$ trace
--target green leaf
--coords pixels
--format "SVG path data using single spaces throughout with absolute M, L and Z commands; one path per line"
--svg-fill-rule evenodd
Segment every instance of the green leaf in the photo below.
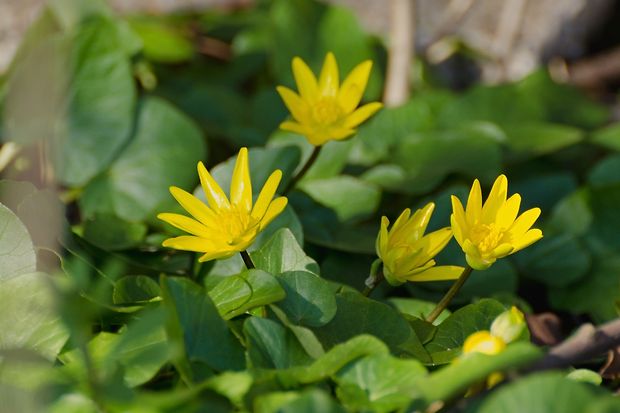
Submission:
M 230 319 L 246 312 L 254 308 L 273 303 L 282 300 L 285 296 L 285 292 L 278 282 L 276 278 L 270 274 L 261 270 L 252 269 L 235 276 L 224 277 L 215 287 L 209 289 L 208 293 L 217 308 L 220 315 L 226 320 Z
M 508 145 L 514 152 L 522 152 L 535 155 L 540 155 L 554 152 L 558 150 L 574 144 L 582 140 L 584 135 L 582 131 L 576 128 L 562 125 L 546 123 L 526 122 L 509 125 L 504 128 L 508 137 Z
M 449 128 L 462 123 L 473 121 L 485 121 L 492 122 L 501 126 L 507 124 L 517 124 L 523 121 L 545 121 L 544 106 L 535 94 L 522 93 L 518 85 L 514 84 L 504 84 L 495 86 L 477 85 L 447 104 L 441 112 L 438 121 L 439 125 Z M 509 106 L 512 110 L 504 110 Z
M 605 158 L 596 164 L 590 171 L 588 175 L 588 182 L 593 186 L 603 186 L 620 184 L 620 155 L 616 154 L 617 155 L 612 155 Z
M 488 355 L 480 353 L 474 353 L 454 363 L 437 370 L 429 375 L 426 380 L 420 380 L 409 393 L 418 400 L 413 404 L 421 410 L 436 402 L 444 402 L 464 394 L 468 388 L 483 381 L 491 374 L 495 372 L 503 372 L 525 367 L 532 364 L 542 356 L 542 352 L 538 347 L 526 342 L 512 343 L 503 351 L 495 355 Z M 529 412 L 530 410 L 519 410 Z
M 295 191 L 288 196 L 290 204 L 294 207 L 303 225 L 305 240 L 318 245 L 341 251 L 370 254 L 375 254 L 375 242 L 380 223 L 363 224 L 341 223 L 336 215 L 332 210 L 317 203 L 308 196 L 297 191 Z
M 54 293 L 51 287 L 51 280 L 48 275 L 41 273 L 23 274 L 0 280 L 0 332 L 0 348 L 7 349 L 28 348 L 50 360 L 54 359 L 67 340 L 69 334 L 56 311 L 56 306 Z
M 436 303 L 428 301 L 412 298 L 391 298 L 387 301 L 402 313 L 415 317 L 423 319 L 436 307 Z M 437 325 L 444 321 L 451 313 L 448 309 L 444 309 L 433 323 Z
M 306 255 L 297 242 L 293 234 L 286 227 L 277 231 L 268 242 L 267 242 L 259 249 L 251 253 L 251 257 L 256 267 L 265 271 L 271 274 L 278 275 L 288 271 L 307 271 L 318 274 L 320 270 L 318 266 L 314 260 Z
M 515 256 L 515 260 L 525 276 L 542 282 L 553 287 L 564 287 L 584 277 L 590 268 L 592 259 L 589 251 L 579 241 L 575 236 L 567 234 L 547 236 Z
M 0 220 L 1 224 L 0 237 L 0 280 L 8 280 L 22 274 L 36 271 L 36 256 L 33 244 L 27 229 L 13 212 L 0 203 Z
M 205 145 L 200 131 L 190 119 L 160 98 L 146 98 L 141 106 L 135 135 L 131 142 L 105 174 L 99 176 L 88 185 L 80 201 L 80 205 L 84 214 L 90 216 L 97 212 L 110 212 L 127 221 L 141 221 L 151 218 L 156 213 L 176 205 L 167 188 L 172 185 L 184 188 L 191 187 L 198 178 L 195 166 L 205 155 Z
M 620 239 L 616 236 L 620 230 L 620 217 L 617 213 L 617 207 L 620 203 L 620 184 L 603 187 L 593 188 L 589 191 L 589 204 L 591 211 L 592 223 L 590 229 L 590 234 L 598 240 L 602 244 L 601 248 L 605 250 L 614 251 L 620 249 Z
M 299 186 L 302 190 L 318 203 L 323 205 L 333 210 L 341 222 L 351 220 L 363 218 L 373 213 L 377 208 L 379 204 L 381 194 L 379 188 L 372 184 L 360 180 L 354 177 L 341 175 L 334 177 L 322 179 L 304 180 Z M 354 199 L 356 202 L 349 202 Z
M 417 132 L 429 132 L 433 129 L 434 121 L 431 109 L 428 103 L 415 97 L 404 105 L 394 108 L 384 108 L 371 119 L 360 127 L 354 142 L 351 157 L 352 163 L 369 166 L 383 160 L 388 160 L 396 149 L 398 143 L 411 134 Z
M 558 83 L 553 80 L 548 70 L 541 68 L 520 81 L 517 85 L 520 93 L 535 98 L 545 114 L 546 121 L 565 124 L 586 129 L 597 128 L 609 118 L 609 109 L 602 104 L 591 99 L 580 89 L 571 85 Z
M 205 375 L 199 364 L 204 363 L 216 370 L 240 370 L 244 368 L 243 349 L 224 321 L 219 315 L 217 309 L 203 288 L 187 279 L 162 276 L 160 283 L 168 321 L 166 327 L 167 334 L 173 344 L 183 349 L 183 353 L 177 357 L 176 363 L 184 379 L 189 381 L 198 380 Z
M 141 223 L 129 222 L 111 214 L 105 213 L 97 213 L 84 221 L 83 233 L 83 237 L 94 245 L 100 248 L 111 251 L 127 249 L 140 245 L 147 233 L 147 226 Z
M 587 187 L 575 191 L 559 201 L 552 211 L 551 217 L 547 225 L 557 231 L 562 231 L 576 236 L 583 235 L 588 231 L 593 219 L 589 204 L 590 193 Z
M 335 294 L 331 285 L 326 281 L 314 274 L 303 271 L 289 271 L 282 274 L 277 278 L 286 293 L 286 298 L 275 305 L 285 312 L 289 320 L 295 324 L 311 327 L 319 327 L 330 321 L 336 313 L 336 301 Z
M 346 411 L 332 399 L 324 390 L 316 389 L 310 389 L 301 394 L 293 400 L 284 403 L 279 406 L 277 413 L 313 413 L 317 412 L 328 413 L 343 413 Z
M 399 192 L 414 194 L 426 192 L 433 188 L 450 173 L 461 173 L 487 181 L 497 176 L 500 166 L 501 155 L 498 141 L 501 137 L 494 125 L 469 123 L 458 128 L 454 127 L 448 130 L 412 133 L 400 141 L 392 157 L 392 162 L 402 167 L 406 173 L 406 179 L 402 184 Z M 458 147 L 459 151 L 453 151 L 454 147 Z
M 301 384 L 307 384 L 321 381 L 335 374 L 342 368 L 354 360 L 365 356 L 377 354 L 388 354 L 388 349 L 384 343 L 375 337 L 370 335 L 360 335 L 351 338 L 347 341 L 340 344 L 336 345 L 311 364 L 307 366 L 302 366 L 294 367 L 284 370 L 279 370 L 274 373 L 280 382 L 286 386 L 290 387 Z
M 620 256 L 611 256 L 607 258 L 601 257 L 593 261 L 593 267 L 588 275 L 579 281 L 562 288 L 554 288 L 549 290 L 549 298 L 554 308 L 568 311 L 573 314 L 581 314 L 586 313 L 599 323 L 616 318 L 618 315 L 615 303 L 620 300 L 620 293 L 618 275 L 620 271 Z
M 126 276 L 116 281 L 114 285 L 113 300 L 114 304 L 128 304 L 146 302 L 150 301 L 162 294 L 158 283 L 150 277 L 142 275 L 135 275 L 133 276 Z
M 162 21 L 142 17 L 131 19 L 129 23 L 132 30 L 138 35 L 142 42 L 144 56 L 152 61 L 166 63 L 180 63 L 191 59 L 194 54 L 194 47 L 191 41 L 178 29 Z
M 339 398 L 347 408 L 353 411 L 359 411 L 370 410 L 378 412 L 389 412 L 406 407 L 411 402 L 411 397 L 407 391 L 415 386 L 417 382 L 427 374 L 426 370 L 418 361 L 410 359 L 399 359 L 387 354 L 368 356 L 346 367 L 339 372 L 336 378 L 338 384 L 337 393 Z
M 116 361 L 124 367 L 124 380 L 131 388 L 140 385 L 152 379 L 163 366 L 169 361 L 170 351 L 168 340 L 164 327 L 165 314 L 161 307 L 156 307 L 139 313 L 136 319 L 129 323 L 126 330 L 120 335 L 105 358 L 104 364 L 110 364 Z
M 133 123 L 133 113 L 136 97 L 131 65 L 120 38 L 114 21 L 104 18 L 94 18 L 79 27 L 73 38 L 74 42 L 69 58 L 71 62 L 71 74 L 69 88 L 66 93 L 69 99 L 66 131 L 57 136 L 54 161 L 60 181 L 73 186 L 82 185 L 101 171 L 112 161 L 129 138 Z
M 602 146 L 613 150 L 620 151 L 620 123 L 615 123 L 595 132 L 591 136 L 591 141 Z
M 396 355 L 405 355 L 413 356 L 424 362 L 431 362 L 429 357 L 415 333 L 403 316 L 390 306 L 367 298 L 356 292 L 346 291 L 336 294 L 337 311 L 335 317 L 327 324 L 314 330 L 317 336 L 324 346 L 328 349 L 355 336 L 362 334 L 371 334 L 385 342 Z
M 455 357 L 459 355 L 462 346 L 468 336 L 475 332 L 489 329 L 494 319 L 505 310 L 504 306 L 497 301 L 490 299 L 484 299 L 475 303 L 463 307 L 456 311 L 438 326 L 437 330 L 433 338 L 425 347 L 430 354 L 434 363 L 439 364 L 444 364 L 449 362 Z
M 585 411 L 598 397 L 590 386 L 563 377 L 559 374 L 554 372 L 548 372 L 529 376 L 504 386 L 493 393 L 483 402 L 478 411 L 482 413 L 515 413 L 519 412 L 538 413 L 548 413 L 551 405 L 555 411 L 566 413 L 580 413 Z
M 280 324 L 272 320 L 256 317 L 251 317 L 246 319 L 243 325 L 243 330 L 247 340 L 248 355 L 254 368 L 283 369 L 296 366 L 309 364 L 312 360 L 305 351 L 292 333 Z

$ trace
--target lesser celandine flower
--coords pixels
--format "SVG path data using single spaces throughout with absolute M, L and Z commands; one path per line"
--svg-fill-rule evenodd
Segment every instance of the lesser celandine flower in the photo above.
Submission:
M 423 208 L 418 210 L 411 216 L 411 209 L 405 209 L 395 222 L 390 230 L 388 230 L 389 220 L 384 216 L 381 221 L 381 226 L 376 243 L 376 253 L 383 263 L 383 273 L 386 280 L 393 285 L 398 285 L 408 281 L 426 281 L 449 280 L 458 278 L 464 268 L 456 266 L 435 266 L 436 262 L 432 259 L 442 250 L 452 237 L 452 230 L 447 227 L 424 235 L 434 209 L 434 203 L 429 203 Z
M 242 148 L 239 152 L 233 172 L 230 189 L 230 200 L 200 161 L 197 167 L 200 181 L 208 202 L 208 206 L 193 195 L 177 187 L 170 187 L 170 192 L 179 203 L 193 218 L 173 213 L 160 213 L 158 218 L 190 234 L 166 239 L 162 245 L 176 249 L 204 253 L 199 259 L 200 262 L 229 257 L 238 252 L 244 251 L 255 239 L 258 234 L 277 216 L 283 211 L 287 203 L 287 197 L 280 197 L 273 199 L 282 176 L 281 170 L 275 170 L 267 180 L 254 204 L 252 195 L 247 148 Z
M 288 88 L 278 85 L 277 90 L 291 114 L 294 120 L 284 122 L 279 126 L 285 130 L 301 134 L 307 138 L 310 143 L 316 146 L 322 145 L 331 140 L 342 140 L 355 133 L 355 128 L 371 116 L 383 106 L 378 102 L 369 103 L 358 108 L 367 84 L 373 62 L 367 60 L 355 67 L 340 85 L 339 80 L 339 71 L 334 55 L 330 52 L 326 57 L 318 80 L 303 60 L 296 56 L 292 62 L 292 68 L 299 94 Z
M 540 208 L 532 208 L 518 216 L 521 198 L 519 194 L 515 194 L 507 199 L 507 177 L 501 174 L 496 180 L 486 201 L 483 206 L 480 184 L 477 179 L 473 182 L 465 210 L 457 197 L 452 196 L 453 212 L 451 216 L 451 223 L 455 238 L 466 255 L 467 262 L 473 269 L 482 270 L 487 269 L 498 259 L 516 252 L 528 246 L 542 238 L 542 231 L 538 229 L 530 229 L 541 213 Z

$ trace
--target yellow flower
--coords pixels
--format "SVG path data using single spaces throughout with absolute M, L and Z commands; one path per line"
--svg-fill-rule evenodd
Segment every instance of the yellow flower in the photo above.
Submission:
M 481 353 L 489 355 L 494 355 L 500 353 L 506 347 L 506 343 L 502 338 L 495 336 L 488 331 L 484 330 L 473 333 L 468 336 L 464 343 L 462 351 L 464 355 L 472 353 Z
M 451 224 L 455 238 L 466 255 L 467 262 L 473 269 L 482 270 L 489 268 L 496 260 L 516 252 L 528 246 L 542 238 L 542 231 L 538 229 L 530 229 L 541 213 L 540 208 L 532 208 L 518 216 L 521 198 L 519 194 L 515 194 L 507 199 L 507 177 L 501 174 L 496 180 L 486 201 L 483 206 L 480 184 L 477 179 L 473 182 L 465 211 L 458 197 L 452 196 L 452 202 L 453 212 L 451 216 Z
M 310 143 L 316 146 L 322 145 L 331 140 L 342 140 L 355 133 L 355 128 L 371 116 L 383 106 L 378 102 L 369 103 L 356 109 L 362 97 L 368 81 L 372 65 L 370 60 L 365 61 L 354 68 L 341 85 L 339 83 L 339 71 L 334 55 L 330 52 L 326 57 L 318 81 L 304 61 L 296 56 L 292 62 L 292 68 L 299 94 L 286 87 L 278 86 L 277 90 L 295 121 L 284 121 L 279 128 L 304 135 Z
M 463 271 L 463 267 L 453 266 L 435 266 L 434 257 L 442 250 L 452 237 L 452 230 L 447 227 L 425 235 L 424 234 L 434 209 L 434 203 L 429 203 L 424 208 L 417 210 L 412 217 L 410 209 L 405 209 L 395 222 L 392 228 L 388 231 L 389 220 L 383 215 L 380 229 L 376 243 L 376 253 L 383 262 L 383 272 L 386 279 L 391 285 L 398 285 L 408 281 L 426 281 L 449 280 L 458 278 Z
M 163 242 L 163 246 L 176 249 L 204 253 L 199 259 L 200 262 L 229 257 L 235 253 L 245 250 L 255 239 L 258 234 L 277 216 L 283 211 L 287 204 L 287 197 L 273 198 L 282 176 L 281 170 L 275 170 L 266 181 L 254 205 L 249 171 L 248 152 L 246 148 L 242 148 L 239 152 L 233 172 L 230 189 L 230 200 L 200 161 L 197 167 L 202 187 L 208 201 L 208 206 L 193 195 L 177 187 L 170 187 L 170 192 L 179 203 L 193 218 L 173 213 L 159 213 L 158 218 L 190 234 L 167 239 Z

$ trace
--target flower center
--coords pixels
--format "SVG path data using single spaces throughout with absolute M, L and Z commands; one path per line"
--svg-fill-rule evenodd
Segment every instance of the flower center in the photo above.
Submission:
M 220 218 L 220 228 L 224 237 L 230 246 L 239 242 L 241 238 L 245 236 L 251 228 L 258 224 L 258 221 L 254 219 L 248 214 L 237 209 L 235 205 L 231 205 L 231 209 L 223 209 L 219 211 L 218 215 Z
M 331 97 L 323 97 L 312 105 L 312 110 L 311 115 L 313 119 L 317 124 L 324 125 L 329 125 L 334 123 L 342 117 L 342 111 L 335 98 Z
M 505 234 L 502 228 L 497 226 L 494 222 L 489 224 L 478 224 L 473 227 L 470 234 L 470 239 L 478 248 L 481 253 L 485 253 L 493 251 L 501 242 Z

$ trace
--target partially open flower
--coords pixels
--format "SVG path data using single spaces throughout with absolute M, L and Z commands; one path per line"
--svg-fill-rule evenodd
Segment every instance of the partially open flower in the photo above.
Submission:
M 458 278 L 463 271 L 463 267 L 453 266 L 435 266 L 436 262 L 432 259 L 443 249 L 452 237 L 452 231 L 447 227 L 424 235 L 434 208 L 434 203 L 429 203 L 423 208 L 418 210 L 411 216 L 411 209 L 405 209 L 388 232 L 389 221 L 387 217 L 382 217 L 381 226 L 376 243 L 376 253 L 383 262 L 383 273 L 387 281 L 392 285 L 398 285 L 408 281 L 426 281 L 449 280 Z
M 482 270 L 489 268 L 497 259 L 514 253 L 528 246 L 542 238 L 542 230 L 531 228 L 541 213 L 540 208 L 532 208 L 518 216 L 521 199 L 520 194 L 515 194 L 507 199 L 507 177 L 501 174 L 496 180 L 487 199 L 483 206 L 480 184 L 477 179 L 473 182 L 465 210 L 457 197 L 452 196 L 453 212 L 451 216 L 451 224 L 455 238 L 466 255 L 467 262 L 473 269 Z
M 339 80 L 339 71 L 334 55 L 330 52 L 326 57 L 318 80 L 303 60 L 296 56 L 292 62 L 292 68 L 299 94 L 284 86 L 278 86 L 277 90 L 291 114 L 294 120 L 288 120 L 279 125 L 282 129 L 300 134 L 306 137 L 310 143 L 316 146 L 322 145 L 331 140 L 342 140 L 355 133 L 355 128 L 371 116 L 383 106 L 380 102 L 372 102 L 357 108 L 366 88 L 372 65 L 370 60 L 365 61 L 355 67 L 340 85 Z
M 220 258 L 226 258 L 246 249 L 269 223 L 283 211 L 287 204 L 287 197 L 280 197 L 273 199 L 282 176 L 281 170 L 275 170 L 267 180 L 253 206 L 252 190 L 249 171 L 248 152 L 246 148 L 242 148 L 238 155 L 232 176 L 229 199 L 201 162 L 197 166 L 201 183 L 209 205 L 205 204 L 193 195 L 177 187 L 170 187 L 170 192 L 179 203 L 193 218 L 173 213 L 159 213 L 158 218 L 190 234 L 167 239 L 163 242 L 163 246 L 176 249 L 204 253 L 198 260 L 202 262 Z

